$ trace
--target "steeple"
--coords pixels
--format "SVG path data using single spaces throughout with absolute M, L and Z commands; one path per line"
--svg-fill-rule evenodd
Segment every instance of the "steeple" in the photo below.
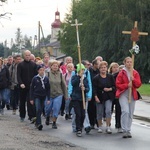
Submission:
M 55 13 L 55 21 L 51 24 L 52 28 L 60 28 L 61 24 L 60 17 L 60 13 L 57 8 L 57 11 Z

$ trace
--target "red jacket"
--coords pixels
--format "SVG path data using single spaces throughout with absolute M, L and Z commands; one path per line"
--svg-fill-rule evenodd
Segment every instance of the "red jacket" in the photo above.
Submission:
M 126 90 L 128 89 L 129 80 L 127 76 L 127 74 L 125 70 L 121 70 L 123 71 L 120 71 L 116 79 L 116 86 L 117 90 L 116 93 L 116 97 L 119 98 L 122 93 Z M 134 100 L 138 100 L 138 95 L 136 89 L 140 87 L 142 83 L 141 82 L 140 76 L 138 72 L 135 70 L 133 70 L 133 74 L 134 80 L 132 82 L 132 93 Z

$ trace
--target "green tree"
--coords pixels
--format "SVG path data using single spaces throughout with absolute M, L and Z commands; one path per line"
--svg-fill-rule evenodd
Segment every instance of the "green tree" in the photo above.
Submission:
M 72 5 L 70 12 L 66 16 L 65 20 L 62 25 L 62 31 L 60 34 L 59 38 L 61 42 L 62 50 L 64 52 L 68 55 L 71 55 L 77 61 L 77 45 L 75 28 L 70 26 L 73 24 L 75 19 L 76 19 L 84 25 L 79 27 L 80 42 L 81 46 L 82 59 L 89 59 L 90 61 L 96 57 L 94 56 L 100 55 L 109 63 L 115 61 L 122 65 L 123 59 L 127 56 L 131 56 L 128 50 L 132 48 L 132 41 L 130 40 L 130 36 L 121 34 L 123 30 L 131 31 L 134 25 L 134 21 L 138 21 L 138 27 L 139 31 L 150 31 L 150 5 L 149 0 L 116 0 L 73 0 Z M 150 49 L 149 44 L 150 37 L 141 36 L 139 41 L 137 43 L 140 47 L 141 51 L 140 54 L 135 57 L 135 67 L 140 73 L 144 82 L 147 82 L 150 78 L 150 60 L 149 58 L 150 54 L 149 49 Z

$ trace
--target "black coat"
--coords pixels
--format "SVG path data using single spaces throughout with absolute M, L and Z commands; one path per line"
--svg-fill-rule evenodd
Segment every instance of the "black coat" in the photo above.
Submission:
M 108 74 L 107 73 L 106 78 L 102 78 L 99 73 L 98 75 L 94 77 L 93 81 L 93 85 L 94 89 L 93 88 L 94 92 L 94 95 L 98 97 L 101 103 L 102 103 L 107 100 L 114 100 L 115 98 L 115 92 L 116 90 L 114 77 L 110 74 Z M 105 88 L 112 88 L 112 91 L 106 92 L 103 90 Z
M 10 84 L 10 79 L 9 72 L 6 66 L 3 66 L 0 72 L 0 89 L 8 88 Z
M 24 59 L 24 61 L 18 64 L 17 69 L 17 77 L 18 83 L 19 85 L 24 84 L 27 89 L 31 88 L 30 87 L 31 82 L 33 77 L 36 75 L 37 75 L 37 66 L 34 62 L 30 61 L 25 61 Z

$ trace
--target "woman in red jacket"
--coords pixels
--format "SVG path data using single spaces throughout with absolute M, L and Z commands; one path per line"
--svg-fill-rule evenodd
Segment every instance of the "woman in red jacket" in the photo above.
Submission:
M 119 99 L 119 102 L 121 106 L 121 112 L 122 110 L 121 119 L 121 125 L 124 132 L 123 137 L 124 138 L 132 138 L 132 136 L 130 132 L 131 131 L 131 127 L 133 116 L 135 105 L 135 101 L 138 100 L 138 95 L 136 89 L 140 87 L 141 85 L 141 81 L 139 73 L 135 70 L 133 68 L 133 73 L 131 76 L 131 71 L 133 64 L 132 66 L 132 61 L 131 57 L 127 57 L 124 59 L 124 63 L 125 67 L 119 73 L 116 79 L 116 88 L 117 86 L 116 97 L 120 98 Z M 132 91 L 131 98 L 131 102 L 127 101 L 129 100 L 129 91 L 130 87 Z

